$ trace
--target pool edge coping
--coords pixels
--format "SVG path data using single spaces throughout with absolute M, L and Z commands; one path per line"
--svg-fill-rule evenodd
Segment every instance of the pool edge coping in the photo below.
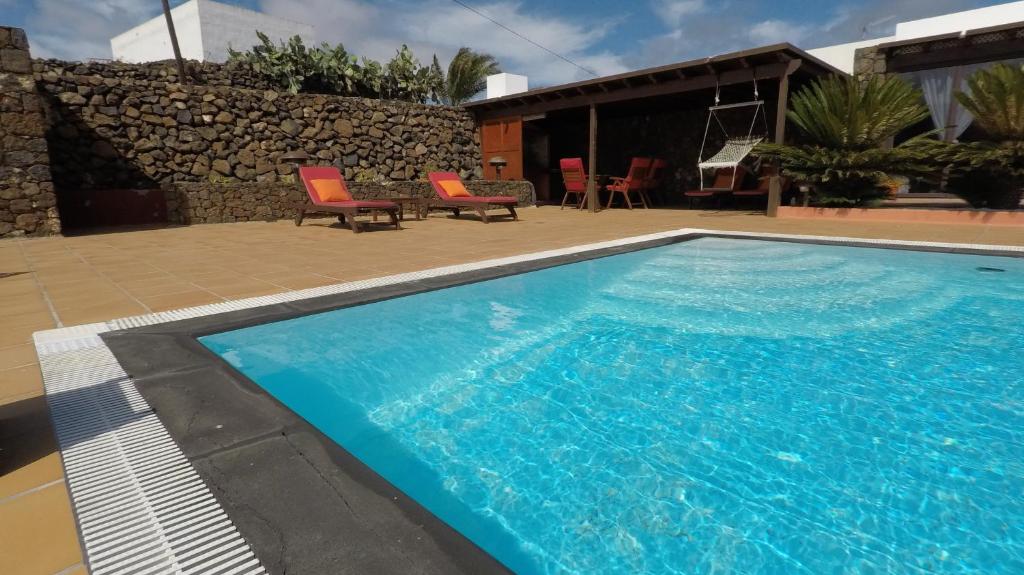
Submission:
M 996 245 L 819 236 L 686 228 L 435 268 L 261 296 L 36 332 L 33 336 L 65 472 L 85 561 L 92 567 L 90 544 L 82 534 L 102 527 L 80 513 L 82 493 L 70 478 L 95 473 L 95 464 L 72 457 L 75 440 L 69 431 L 82 426 L 85 415 L 70 413 L 60 405 L 61 394 L 69 392 L 68 381 L 73 379 L 75 393 L 106 390 L 108 400 L 111 382 L 116 381 L 117 393 L 132 399 L 126 403 L 134 415 L 147 414 L 157 423 L 147 422 L 147 429 L 154 429 L 172 443 L 162 447 L 176 463 L 187 462 L 192 474 L 196 474 L 191 458 L 187 458 L 136 387 L 134 380 L 154 373 L 127 373 L 122 366 L 123 360 L 117 357 L 115 338 L 129 334 L 184 335 L 201 347 L 195 338 L 202 335 L 377 301 L 602 257 L 705 237 L 745 239 L 1024 258 L 1024 247 Z M 100 435 L 115 435 L 129 425 L 102 425 Z M 258 560 L 260 554 L 234 530 L 236 536 Z M 110 454 L 126 459 L 115 441 Z M 127 481 L 139 483 L 129 463 Z M 226 323 L 216 320 L 239 314 L 243 316 Z M 490 557 L 472 542 L 455 532 L 480 552 Z M 87 399 L 91 405 L 104 400 L 98 397 Z M 414 505 L 433 518 L 431 513 L 413 501 Z M 278 307 L 278 313 L 263 313 Z M 215 498 L 215 504 L 223 511 L 220 501 Z M 157 533 L 163 533 L 157 520 Z M 434 516 L 445 528 L 453 530 Z M 165 550 L 173 557 L 174 549 Z M 232 530 L 231 518 L 226 516 Z

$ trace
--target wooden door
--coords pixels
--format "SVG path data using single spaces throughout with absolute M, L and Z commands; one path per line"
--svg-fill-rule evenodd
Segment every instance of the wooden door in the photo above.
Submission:
M 484 120 L 481 129 L 481 143 L 484 178 L 490 180 L 497 179 L 495 168 L 488 163 L 492 157 L 501 156 L 507 161 L 507 165 L 502 170 L 502 180 L 523 180 L 522 125 L 521 116 Z

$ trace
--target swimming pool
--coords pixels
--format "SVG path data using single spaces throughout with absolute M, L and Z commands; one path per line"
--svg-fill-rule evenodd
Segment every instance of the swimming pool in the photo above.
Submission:
M 706 238 L 202 337 L 202 343 L 440 518 L 517 572 L 782 573 L 863 572 L 1024 573 L 1024 297 L 1024 259 Z

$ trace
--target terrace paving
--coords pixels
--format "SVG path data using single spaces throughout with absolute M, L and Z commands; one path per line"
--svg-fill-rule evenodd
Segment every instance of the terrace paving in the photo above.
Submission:
M 469 215 L 457 220 L 437 213 L 424 221 L 407 221 L 399 232 L 384 228 L 357 235 L 333 225 L 334 219 L 311 219 L 298 229 L 289 221 L 208 225 L 97 233 L 78 236 L 0 241 L 0 573 L 12 575 L 85 572 L 31 337 L 35 331 L 373 277 L 687 227 L 711 229 L 1024 246 L 1024 232 L 1020 228 L 977 225 L 866 223 L 766 218 L 759 214 L 731 211 L 645 210 L 608 210 L 596 215 L 574 210 L 544 207 L 522 210 L 520 222 L 497 220 L 485 226 Z

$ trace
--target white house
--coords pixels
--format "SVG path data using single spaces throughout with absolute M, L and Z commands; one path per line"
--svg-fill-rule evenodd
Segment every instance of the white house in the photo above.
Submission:
M 314 28 L 309 25 L 271 16 L 251 10 L 208 0 L 190 0 L 171 10 L 174 25 L 182 57 L 199 61 L 222 62 L 227 60 L 229 48 L 243 51 L 259 43 L 256 31 L 264 32 L 274 41 L 285 40 L 298 34 L 308 46 L 314 40 Z M 115 60 L 133 63 L 171 59 L 173 54 L 164 14 L 155 17 L 111 39 L 111 49 Z
M 855 51 L 860 48 L 868 47 L 890 42 L 923 38 L 938 35 L 985 28 L 1024 21 L 1024 1 L 1017 1 L 987 7 L 916 20 L 897 23 L 893 36 L 891 36 L 829 46 L 808 50 L 809 53 L 848 73 L 853 73 Z

